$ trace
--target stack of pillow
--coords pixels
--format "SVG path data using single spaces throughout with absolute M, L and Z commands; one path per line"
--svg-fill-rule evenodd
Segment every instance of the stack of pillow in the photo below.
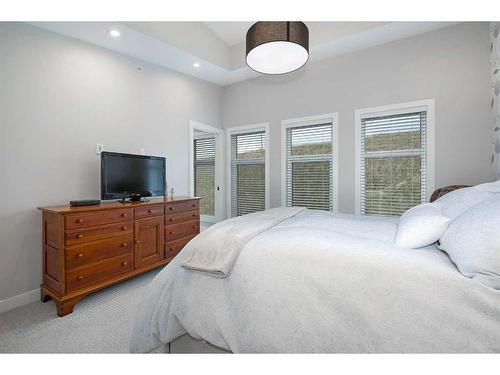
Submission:
M 447 253 L 463 275 L 472 278 L 496 289 L 500 289 L 500 181 L 457 190 L 449 193 L 432 203 L 425 203 L 410 209 L 401 216 L 395 238 L 395 244 L 400 247 L 413 248 L 425 247 L 438 241 L 438 247 Z

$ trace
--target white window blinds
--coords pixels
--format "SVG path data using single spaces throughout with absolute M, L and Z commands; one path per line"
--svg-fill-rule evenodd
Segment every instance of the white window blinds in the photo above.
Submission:
M 231 136 L 231 213 L 232 217 L 263 210 L 265 209 L 265 148 L 266 140 L 264 131 L 260 131 L 242 134 L 235 134 Z
M 427 156 L 426 149 L 427 115 L 426 111 L 415 112 L 374 117 L 361 118 L 361 158 L 360 183 L 361 191 L 360 208 L 362 214 L 394 216 L 400 215 L 407 209 L 426 201 L 426 160 Z
M 332 141 L 332 122 L 305 126 L 290 127 L 286 128 L 286 205 L 307 207 L 312 209 L 333 210 L 333 193 L 332 176 L 333 172 Z
M 195 196 L 203 198 L 200 202 L 200 213 L 203 215 L 208 215 L 213 216 L 215 213 L 215 137 L 209 138 L 194 139 L 194 192 Z

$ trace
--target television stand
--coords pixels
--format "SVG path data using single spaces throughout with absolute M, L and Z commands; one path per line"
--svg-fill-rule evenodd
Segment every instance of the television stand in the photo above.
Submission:
M 129 200 L 127 202 L 127 198 L 122 198 L 121 199 L 119 202 L 123 204 L 127 203 L 142 202 L 147 202 L 150 200 L 146 198 L 139 195 L 130 195 L 132 196 L 128 197 Z
M 124 204 L 144 203 L 146 203 L 150 201 L 148 198 L 142 198 L 138 200 L 134 200 L 122 198 L 122 199 L 118 201 L 119 203 Z
M 68 205 L 42 208 L 42 216 L 43 282 L 41 292 L 41 298 L 43 302 L 53 299 L 56 303 L 58 316 L 63 316 L 72 312 L 75 304 L 86 295 L 169 263 L 186 244 L 199 233 L 199 197 L 177 197 L 173 199 L 151 198 L 149 202 L 137 202 L 128 206 L 116 201 L 90 206 L 72 207 Z

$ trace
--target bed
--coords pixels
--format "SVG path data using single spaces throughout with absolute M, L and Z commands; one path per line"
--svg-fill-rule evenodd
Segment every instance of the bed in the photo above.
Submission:
M 463 276 L 448 256 L 434 245 L 416 249 L 397 248 L 393 242 L 399 219 L 366 217 L 311 210 L 302 210 L 249 237 L 227 275 L 219 277 L 184 267 L 197 247 L 190 243 L 152 282 L 140 306 L 130 340 L 130 351 L 135 352 L 150 352 L 164 345 L 171 352 L 295 353 L 419 353 L 500 352 L 500 291 Z M 203 231 L 199 236 L 199 244 L 213 240 Z M 261 215 L 252 214 L 251 220 L 263 222 Z M 230 220 L 216 224 L 221 227 L 227 226 Z

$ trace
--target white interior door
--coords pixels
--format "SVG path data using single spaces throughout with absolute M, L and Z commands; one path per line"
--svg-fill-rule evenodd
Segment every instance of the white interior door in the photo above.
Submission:
M 190 195 L 194 196 L 198 196 L 202 198 L 200 205 L 201 222 L 206 223 L 213 223 L 222 220 L 225 216 L 223 180 L 223 171 L 222 166 L 224 165 L 222 157 L 223 153 L 223 130 L 215 127 L 190 120 Z

